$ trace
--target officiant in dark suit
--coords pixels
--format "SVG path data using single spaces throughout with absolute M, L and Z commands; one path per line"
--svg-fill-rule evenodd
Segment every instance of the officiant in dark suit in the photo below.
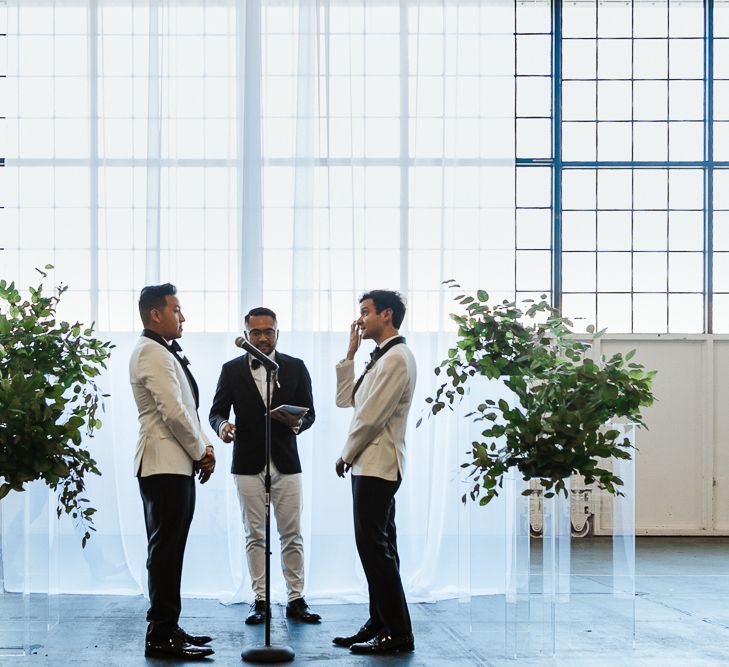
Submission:
M 297 434 L 309 428 L 315 420 L 311 380 L 303 360 L 276 351 L 278 333 L 276 313 L 267 308 L 259 307 L 251 310 L 245 317 L 245 336 L 251 344 L 278 364 L 279 368 L 271 388 L 271 499 L 280 540 L 282 567 L 288 594 L 286 616 L 303 622 L 318 623 L 321 616 L 312 612 L 304 598 L 304 560 L 301 518 L 303 500 L 301 467 L 297 447 Z M 246 539 L 246 553 L 254 596 L 246 624 L 264 623 L 265 617 L 265 430 L 266 370 L 247 353 L 223 365 L 209 416 L 210 424 L 223 442 L 234 442 L 232 468 L 242 513 Z M 282 405 L 299 406 L 308 410 L 297 414 L 273 410 Z M 229 420 L 231 406 L 235 414 L 235 423 Z

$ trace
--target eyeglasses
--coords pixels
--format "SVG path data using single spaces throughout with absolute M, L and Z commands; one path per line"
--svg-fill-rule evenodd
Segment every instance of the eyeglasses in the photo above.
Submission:
M 276 336 L 277 331 L 272 328 L 268 328 L 263 330 L 253 329 L 247 332 L 248 336 L 251 338 L 259 338 L 263 337 L 272 338 Z

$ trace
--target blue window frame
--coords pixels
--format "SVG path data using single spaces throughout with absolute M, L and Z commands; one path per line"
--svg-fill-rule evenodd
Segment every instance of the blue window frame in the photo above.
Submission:
M 537 210 L 519 184 L 521 172 L 548 172 L 551 185 L 548 211 L 551 224 L 551 299 L 568 316 L 579 317 L 578 329 L 593 323 L 614 332 L 729 333 L 729 229 L 729 195 L 729 160 L 729 34 L 727 2 L 666 0 L 654 2 L 566 2 L 555 0 L 541 4 L 537 15 L 548 11 L 549 21 L 535 22 L 534 2 L 516 2 L 517 219 Z M 549 62 L 548 71 L 538 70 L 538 61 Z

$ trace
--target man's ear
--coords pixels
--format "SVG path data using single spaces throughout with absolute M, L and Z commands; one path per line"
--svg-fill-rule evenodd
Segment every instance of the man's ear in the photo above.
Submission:
M 391 308 L 385 308 L 382 312 L 383 318 L 386 322 L 386 323 L 390 324 L 392 323 L 393 313 L 393 309 Z
M 159 310 L 155 308 L 153 308 L 150 312 L 150 321 L 157 323 L 161 322 L 161 314 Z

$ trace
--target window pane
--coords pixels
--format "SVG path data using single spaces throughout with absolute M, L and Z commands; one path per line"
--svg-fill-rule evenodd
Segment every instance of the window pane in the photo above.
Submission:
M 669 320 L 668 325 L 668 331 L 672 333 L 701 333 L 704 327 L 703 320 L 703 297 L 699 294 L 669 294 L 668 311 Z
M 667 331 L 667 294 L 635 294 L 633 297 L 633 308 L 634 333 L 662 333 Z
M 626 78 L 630 78 L 631 74 L 631 51 L 632 45 L 630 40 L 598 39 L 598 77 L 603 79 Z
M 597 124 L 589 122 L 566 122 L 562 124 L 562 149 L 563 159 L 568 161 L 575 160 L 590 161 L 596 159 L 596 132 Z
M 667 290 L 667 253 L 649 252 L 633 253 L 633 284 L 636 292 L 658 292 Z
M 517 247 L 521 249 L 535 249 L 540 248 L 549 249 L 551 242 L 551 217 L 548 210 L 536 209 L 532 210 L 524 209 L 519 209 L 517 213 L 516 232 L 517 230 Z
M 562 246 L 565 251 L 580 250 L 594 250 L 596 247 L 596 214 L 593 212 L 571 212 L 565 211 L 562 215 Z
M 576 170 L 565 170 L 562 177 L 563 209 L 594 209 L 596 205 L 596 170 Z
M 630 212 L 614 211 L 600 211 L 597 216 L 598 244 L 598 250 L 629 250 L 631 247 L 631 216 Z
M 632 309 L 632 299 L 630 294 L 597 294 L 597 327 L 600 329 L 607 328 L 609 333 L 627 333 L 632 331 L 631 313 Z
M 563 39 L 563 78 L 567 79 L 576 78 L 595 78 L 597 57 L 596 42 L 593 40 L 581 40 Z M 568 13 L 565 8 L 563 23 L 563 32 Z
M 602 161 L 625 161 L 631 159 L 632 140 L 631 131 L 631 125 L 628 123 L 620 123 L 602 122 L 598 124 L 598 158 Z
M 703 288 L 703 255 L 699 253 L 677 252 L 669 253 L 669 277 L 668 290 L 671 292 L 701 292 Z
M 562 257 L 563 261 L 562 267 L 563 271 L 562 288 L 564 292 L 593 292 L 596 288 L 596 254 L 593 252 L 565 252 Z
M 563 297 L 563 315 L 573 321 L 574 332 L 584 332 L 588 326 L 595 324 L 596 298 L 594 294 L 565 294 Z
M 652 212 L 635 212 L 633 218 L 633 246 L 635 250 L 666 250 L 668 243 L 668 225 L 667 214 L 663 212 Z
M 631 257 L 630 253 L 624 252 L 604 252 L 598 254 L 597 262 L 598 268 L 597 290 L 601 292 L 627 292 L 631 291 Z

